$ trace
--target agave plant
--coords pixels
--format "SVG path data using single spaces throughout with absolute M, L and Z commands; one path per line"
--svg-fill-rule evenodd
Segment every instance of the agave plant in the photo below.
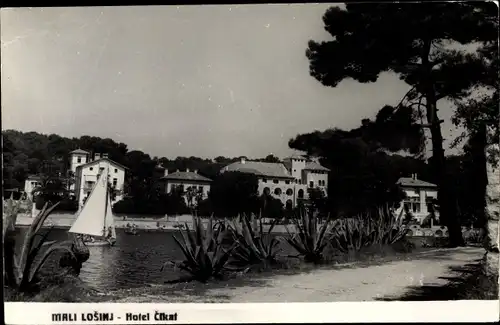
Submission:
M 201 218 L 197 216 L 193 216 L 193 230 L 192 232 L 187 223 L 185 225 L 185 233 L 180 229 L 181 241 L 174 235 L 174 240 L 183 252 L 185 260 L 181 261 L 168 261 L 162 266 L 162 270 L 168 265 L 172 265 L 191 274 L 193 279 L 201 282 L 205 282 L 211 278 L 220 278 L 230 257 L 232 252 L 236 246 L 234 243 L 228 250 L 225 250 L 220 242 L 222 227 L 214 227 L 212 215 L 205 230 Z
M 359 215 L 353 218 L 344 218 L 335 220 L 331 232 L 330 239 L 333 247 L 345 253 L 352 251 L 358 251 L 366 246 L 372 245 L 376 240 L 376 233 L 372 220 L 361 215 Z
M 403 225 L 403 216 L 402 211 L 399 216 L 395 216 L 386 204 L 385 208 L 378 207 L 374 216 L 370 213 L 366 213 L 350 218 L 345 218 L 336 220 L 332 229 L 330 238 L 333 247 L 345 253 L 349 251 L 358 251 L 364 247 L 379 244 L 392 244 L 400 240 L 406 235 L 408 231 L 407 227 Z
M 238 264 L 249 265 L 255 265 L 259 264 L 264 265 L 269 265 L 275 263 L 277 255 L 281 250 L 279 247 L 279 239 L 270 235 L 276 224 L 276 219 L 272 222 L 268 230 L 265 233 L 261 216 L 259 216 L 259 222 L 257 225 L 257 221 L 253 213 L 249 219 L 246 215 L 241 215 L 239 224 L 235 221 L 229 228 L 234 241 L 239 244 L 233 253 L 233 256 Z
M 324 257 L 323 252 L 328 243 L 326 235 L 331 221 L 330 215 L 329 214 L 325 222 L 318 230 L 318 219 L 314 212 L 310 209 L 309 213 L 300 212 L 299 217 L 292 217 L 292 223 L 299 232 L 292 234 L 286 226 L 285 228 L 288 234 L 286 240 L 299 254 L 303 256 L 306 262 L 319 263 L 323 261 Z
M 401 209 L 399 215 L 395 215 L 391 210 L 387 204 L 384 208 L 379 208 L 377 218 L 381 244 L 393 244 L 399 241 L 405 237 L 409 230 L 409 228 L 405 225 L 403 223 L 405 219 L 403 215 L 404 213 L 404 209 Z
M 40 280 L 39 273 L 45 263 L 52 254 L 59 252 L 64 252 L 76 261 L 76 257 L 73 252 L 66 243 L 48 242 L 48 237 L 50 230 L 42 234 L 41 229 L 48 216 L 57 207 L 58 202 L 49 208 L 47 203 L 40 212 L 34 219 L 25 236 L 20 256 L 18 260 L 15 251 L 16 246 L 15 223 L 17 218 L 18 206 L 12 199 L 7 204 L 7 211 L 4 211 L 4 224 L 7 228 L 4 227 L 4 251 L 5 255 L 4 264 L 4 279 L 7 286 L 20 292 L 28 293 L 32 293 L 37 291 Z M 46 250 L 42 252 L 42 247 L 46 247 Z

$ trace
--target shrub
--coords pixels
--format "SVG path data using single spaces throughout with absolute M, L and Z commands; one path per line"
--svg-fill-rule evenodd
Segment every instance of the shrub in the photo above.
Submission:
M 358 251 L 367 246 L 393 244 L 403 239 L 409 230 L 406 225 L 403 225 L 403 211 L 396 217 L 386 204 L 385 208 L 378 208 L 374 214 L 367 213 L 350 218 L 339 219 L 335 221 L 331 231 L 330 239 L 333 247 L 345 253 L 352 251 Z
M 271 233 L 277 221 L 273 221 L 267 232 L 264 232 L 262 218 L 259 218 L 259 224 L 257 225 L 254 214 L 251 215 L 251 220 L 245 215 L 240 216 L 240 227 L 235 221 L 229 228 L 231 234 L 234 240 L 238 245 L 233 253 L 233 256 L 238 264 L 247 265 L 255 265 L 259 264 L 267 266 L 275 263 L 277 254 L 282 250 L 278 249 L 279 245 L 279 240 L 275 237 L 273 237 Z
M 186 222 L 185 226 L 186 232 L 180 231 L 182 242 L 174 235 L 174 240 L 183 252 L 185 260 L 181 261 L 168 261 L 163 265 L 162 270 L 168 265 L 172 265 L 191 274 L 192 279 L 202 282 L 205 282 L 211 278 L 220 278 L 229 259 L 236 245 L 234 243 L 228 250 L 224 250 L 220 241 L 220 237 L 221 227 L 217 227 L 214 231 L 213 216 L 209 219 L 207 229 L 203 228 L 202 219 L 198 216 L 193 216 L 193 231 L 191 232 Z
M 5 259 L 4 278 L 6 286 L 16 291 L 26 293 L 34 293 L 40 290 L 40 270 L 45 263 L 52 254 L 62 251 L 71 256 L 71 259 L 76 263 L 77 259 L 72 250 L 67 245 L 67 243 L 48 242 L 48 237 L 50 230 L 43 234 L 40 232 L 43 224 L 52 211 L 56 208 L 58 204 L 53 205 L 48 209 L 46 203 L 43 208 L 32 223 L 24 237 L 24 241 L 20 258 L 18 259 L 15 252 L 16 245 L 15 230 L 15 224 L 18 210 L 12 199 L 7 204 L 4 216 L 4 249 Z M 42 253 L 42 247 L 46 247 L 46 250 Z
M 324 260 L 324 250 L 328 243 L 326 236 L 327 230 L 331 220 L 329 215 L 325 223 L 318 229 L 318 219 L 316 214 L 311 209 L 306 213 L 303 208 L 298 217 L 296 216 L 292 217 L 292 221 L 299 233 L 292 234 L 286 226 L 285 227 L 288 234 L 286 240 L 299 254 L 303 256 L 306 262 L 319 263 Z

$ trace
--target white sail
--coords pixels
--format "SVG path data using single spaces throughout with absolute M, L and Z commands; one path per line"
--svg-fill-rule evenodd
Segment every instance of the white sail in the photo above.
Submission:
M 105 222 L 105 226 L 107 230 L 109 226 L 110 227 L 111 227 L 112 238 L 116 239 L 116 232 L 114 222 L 114 217 L 112 211 L 111 200 L 109 195 L 107 195 L 107 204 Z
M 82 208 L 79 212 L 75 221 L 69 231 L 71 233 L 87 235 L 100 237 L 104 235 L 105 223 L 106 204 L 108 199 L 107 190 L 108 174 L 106 169 L 100 176 L 86 201 Z

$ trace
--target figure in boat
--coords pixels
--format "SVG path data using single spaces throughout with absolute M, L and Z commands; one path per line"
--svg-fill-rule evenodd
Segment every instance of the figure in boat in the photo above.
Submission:
M 137 229 L 137 225 L 133 224 L 127 223 L 125 230 L 125 233 L 131 235 L 137 235 L 138 233 Z

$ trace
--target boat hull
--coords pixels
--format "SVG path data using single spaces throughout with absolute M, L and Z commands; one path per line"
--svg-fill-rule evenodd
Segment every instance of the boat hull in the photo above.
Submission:
M 85 245 L 91 247 L 106 246 L 110 246 L 108 247 L 114 246 L 114 242 L 99 240 L 95 240 L 97 241 L 89 242 L 84 242 Z

